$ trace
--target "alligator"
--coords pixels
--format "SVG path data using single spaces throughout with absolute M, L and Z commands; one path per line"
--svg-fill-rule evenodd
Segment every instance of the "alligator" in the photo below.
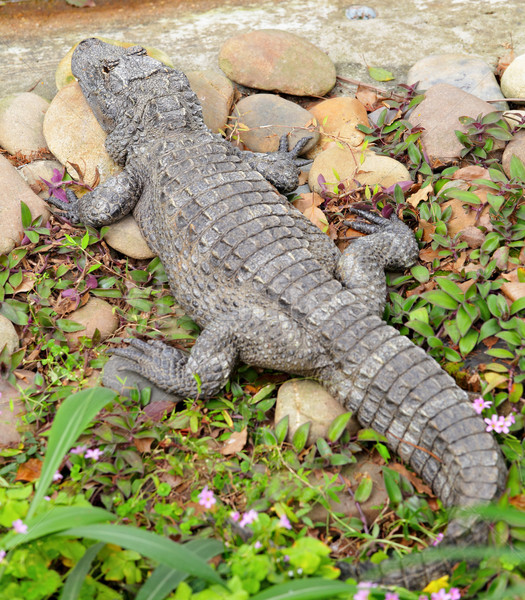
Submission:
M 418 246 L 412 231 L 394 213 L 389 220 L 369 211 L 353 210 L 361 219 L 352 226 L 363 233 L 342 254 L 329 237 L 297 211 L 281 193 L 295 189 L 304 139 L 291 151 L 283 138 L 277 153 L 263 155 L 240 150 L 204 125 L 201 107 L 184 74 L 149 57 L 142 47 L 120 48 L 93 38 L 80 42 L 72 57 L 72 70 L 91 109 L 107 134 L 105 149 L 124 169 L 79 199 L 68 189 L 68 202 L 49 198 L 56 211 L 73 223 L 99 227 L 112 223 L 132 212 L 149 246 L 162 260 L 174 297 L 202 330 L 189 355 L 158 340 L 132 340 L 127 347 L 114 350 L 114 354 L 125 359 L 137 373 L 160 388 L 182 397 L 210 397 L 222 390 L 237 362 L 317 379 L 347 409 L 354 412 L 360 424 L 385 436 L 391 449 L 424 480 L 447 507 L 461 507 L 494 501 L 505 488 L 506 468 L 497 443 L 473 408 L 467 395 L 430 355 L 381 319 L 386 298 L 385 269 L 403 269 L 418 260 Z M 417 565 L 377 568 L 375 580 L 417 589 L 451 570 L 449 561 L 427 559 L 422 551 Z M 486 541 L 488 526 L 474 517 L 454 518 L 450 521 L 442 544 L 469 544 Z M 371 580 L 367 567 L 356 566 L 351 573 Z

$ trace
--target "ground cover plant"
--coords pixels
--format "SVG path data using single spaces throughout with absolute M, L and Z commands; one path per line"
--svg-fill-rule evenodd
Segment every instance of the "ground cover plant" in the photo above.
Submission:
M 169 327 L 171 343 L 189 349 L 199 328 L 176 310 L 161 262 L 127 259 L 110 250 L 103 239 L 105 231 L 73 227 L 53 217 L 49 223 L 31 222 L 30 212 L 22 205 L 25 238 L 9 255 L 0 257 L 0 312 L 17 326 L 22 348 L 10 357 L 5 349 L 0 356 L 2 375 L 12 386 L 28 381 L 21 392 L 28 408 L 23 444 L 0 452 L 0 599 L 83 598 L 88 599 L 169 598 L 176 600 L 306 598 L 404 599 L 517 598 L 525 596 L 525 463 L 523 382 L 525 378 L 525 297 L 509 301 L 507 283 L 525 281 L 525 201 L 525 166 L 514 157 L 507 176 L 501 167 L 494 140 L 509 139 L 512 131 L 499 112 L 466 122 L 468 133 L 458 135 L 465 148 L 460 165 L 442 170 L 431 169 L 420 143 L 421 132 L 406 121 L 406 113 L 421 100 L 410 87 L 398 94 L 373 101 L 390 107 L 366 133 L 368 148 L 405 162 L 414 180 L 389 190 L 358 188 L 336 176 L 319 181 L 322 191 L 317 206 L 323 211 L 327 233 L 342 246 L 353 235 L 348 204 L 375 208 L 386 216 L 395 211 L 415 230 L 421 246 L 420 263 L 406 273 L 389 274 L 389 299 L 384 318 L 437 359 L 472 396 L 473 405 L 497 437 L 510 466 L 508 488 L 497 506 L 476 510 L 493 524 L 490 545 L 480 548 L 441 549 L 440 544 L 449 516 L 427 486 L 390 454 L 380 435 L 364 429 L 352 438 L 346 429 L 347 414 L 334 421 L 325 439 L 308 446 L 308 425 L 301 427 L 287 443 L 288 421 L 273 422 L 276 389 L 288 376 L 241 365 L 221 394 L 212 400 L 186 399 L 177 406 L 150 403 L 147 391 L 124 398 L 92 384 L 110 348 L 129 336 L 164 337 Z M 455 571 L 418 593 L 338 579 L 344 557 L 381 563 L 389 553 L 400 554 L 425 547 L 458 560 Z M 375 483 L 367 476 L 353 489 L 341 469 L 364 455 L 381 466 L 389 500 L 373 521 L 344 514 L 330 502 L 349 494 L 359 508 L 370 496 Z M 80 329 L 68 316 L 92 296 L 107 299 L 120 319 L 120 327 L 110 339 L 82 338 L 78 347 L 68 344 L 68 334 Z M 477 217 L 474 222 L 485 235 L 480 248 L 471 248 L 460 234 L 450 235 L 450 218 L 463 214 Z M 58 171 L 47 187 L 58 196 L 72 183 Z M 323 506 L 325 517 L 312 518 L 312 508 Z

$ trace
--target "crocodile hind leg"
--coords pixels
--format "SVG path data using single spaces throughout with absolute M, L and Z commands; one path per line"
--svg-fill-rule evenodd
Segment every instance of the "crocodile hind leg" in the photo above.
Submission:
M 351 211 L 369 222 L 357 221 L 352 222 L 352 228 L 369 235 L 356 239 L 343 253 L 336 266 L 336 277 L 358 297 L 364 305 L 376 314 L 382 315 L 384 309 L 386 297 L 386 288 L 385 269 L 403 269 L 413 265 L 417 260 L 419 251 L 417 242 L 412 231 L 394 214 L 388 219 L 367 211 L 352 208 Z
M 114 355 L 130 359 L 130 368 L 163 390 L 180 397 L 209 397 L 218 392 L 226 383 L 237 360 L 238 354 L 232 329 L 224 324 L 212 323 L 205 328 L 198 338 L 189 355 L 158 340 L 144 341 L 132 339 L 129 346 L 125 348 L 117 348 L 112 351 Z

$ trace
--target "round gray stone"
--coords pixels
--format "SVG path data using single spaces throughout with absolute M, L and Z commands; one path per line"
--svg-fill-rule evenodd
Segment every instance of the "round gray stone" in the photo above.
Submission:
M 29 155 L 43 150 L 48 151 L 47 144 L 42 132 L 44 116 L 49 106 L 49 102 L 36 94 L 30 92 L 18 93 L 0 99 L 0 145 L 11 154 L 19 152 L 24 155 Z

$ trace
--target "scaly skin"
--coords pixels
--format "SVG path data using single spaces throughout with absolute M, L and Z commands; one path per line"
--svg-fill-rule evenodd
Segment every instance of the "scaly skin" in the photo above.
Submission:
M 384 268 L 411 266 L 417 258 L 418 248 L 412 233 L 396 216 L 389 220 L 355 210 L 370 222 L 355 226 L 370 235 L 356 240 L 342 256 L 329 239 L 289 204 L 270 183 L 282 190 L 295 189 L 298 147 L 288 154 L 283 146 L 276 155 L 257 155 L 237 150 L 205 127 L 200 107 L 184 75 L 146 56 L 141 48 L 121 49 L 93 39 L 82 42 L 73 55 L 72 70 L 97 118 L 108 133 L 106 148 L 125 170 L 78 200 L 70 192 L 69 205 L 50 199 L 70 220 L 98 227 L 118 220 L 132 210 L 146 240 L 163 262 L 175 298 L 203 330 L 189 356 L 160 342 L 132 341 L 128 348 L 115 350 L 137 372 L 166 391 L 182 396 L 212 396 L 223 387 L 238 361 L 318 379 L 348 409 L 354 411 L 361 424 L 385 435 L 391 448 L 427 482 L 447 506 L 464 506 L 496 499 L 504 488 L 506 471 L 498 446 L 470 405 L 467 396 L 431 357 L 380 319 L 385 299 Z M 417 589 L 451 569 L 447 562 L 428 563 L 422 552 L 421 565 L 376 576 L 381 580 Z M 447 532 L 448 543 L 469 543 L 485 539 L 486 527 L 477 522 L 452 521 Z

